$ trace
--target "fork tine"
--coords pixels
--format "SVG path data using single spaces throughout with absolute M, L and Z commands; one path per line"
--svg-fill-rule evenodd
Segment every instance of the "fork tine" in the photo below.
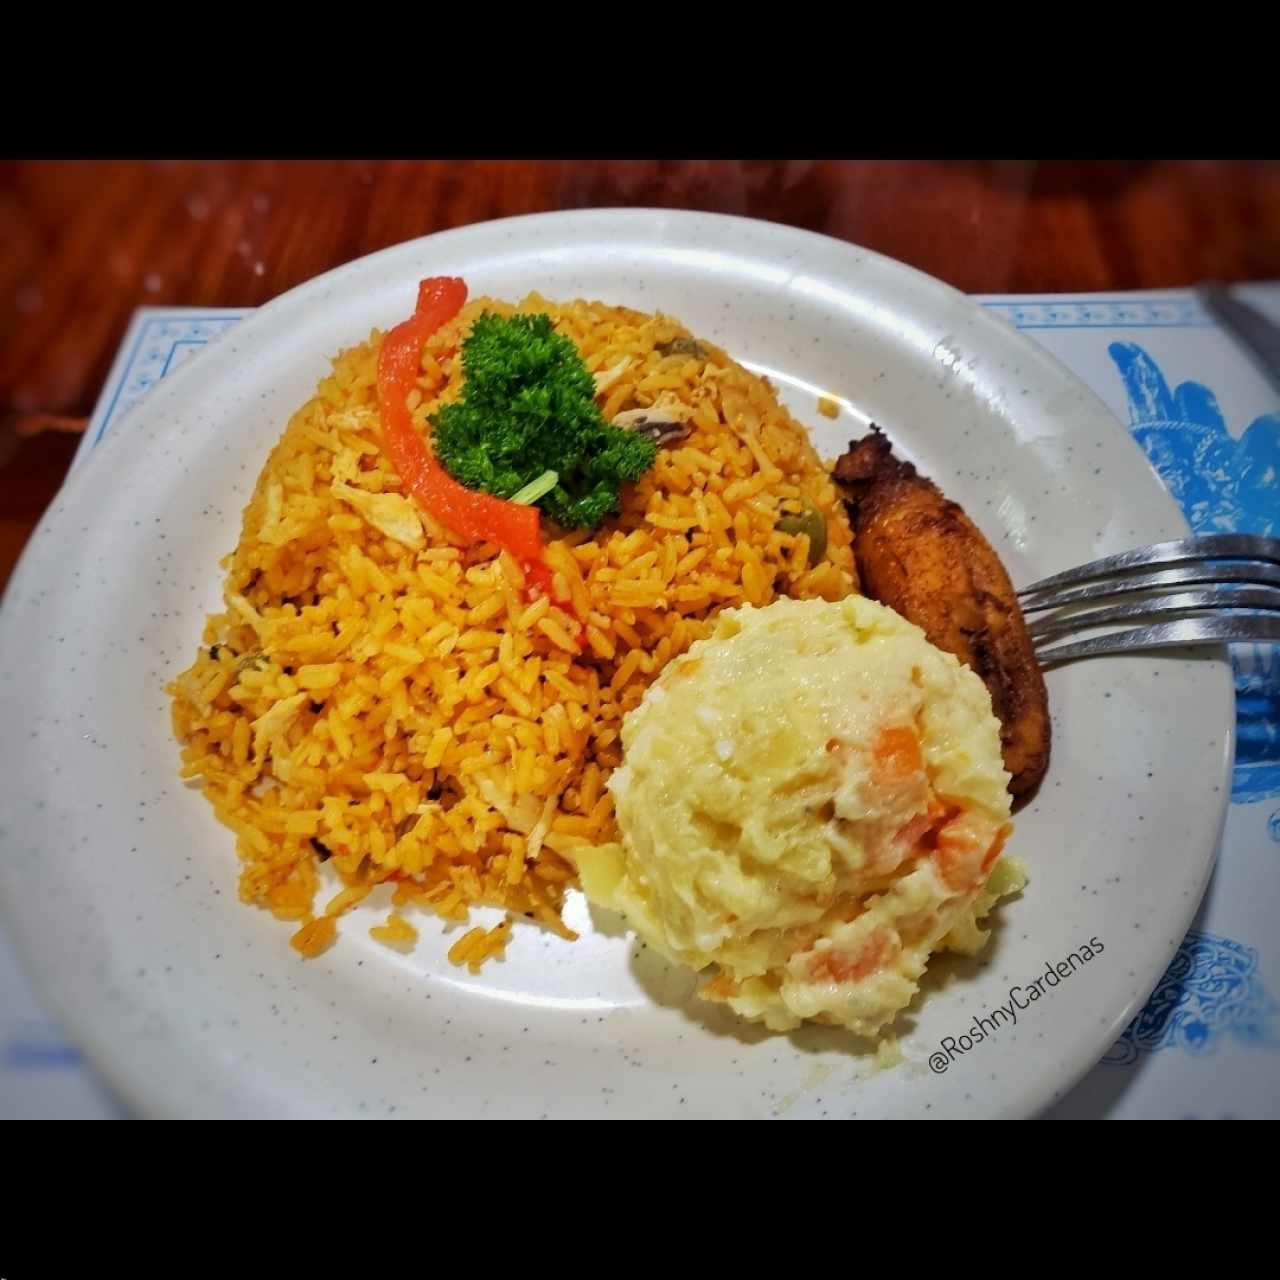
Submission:
M 1280 612 L 1280 589 L 1261 588 L 1226 591 L 1198 591 L 1177 593 L 1148 600 L 1087 610 L 1060 617 L 1040 618 L 1028 628 L 1030 635 L 1038 642 L 1106 624 L 1143 618 L 1159 619 L 1202 610 L 1225 609 L 1244 609 Z
M 1047 577 L 1020 590 L 1018 594 L 1023 597 L 1046 589 L 1090 580 L 1109 573 L 1163 564 L 1169 565 L 1209 559 L 1254 559 L 1280 564 L 1280 540 L 1247 534 L 1211 534 L 1153 544 L 1110 556 Z
M 1020 599 L 1023 613 L 1039 612 L 1079 601 L 1104 599 L 1160 587 L 1205 583 L 1248 583 L 1280 587 L 1280 565 L 1243 562 L 1239 564 L 1197 564 L 1100 582 L 1049 590 L 1038 596 Z
M 1280 643 L 1280 619 L 1244 615 L 1240 616 L 1183 619 L 1092 638 L 1039 651 L 1036 656 L 1041 667 L 1092 656 L 1212 643 L 1252 642 Z

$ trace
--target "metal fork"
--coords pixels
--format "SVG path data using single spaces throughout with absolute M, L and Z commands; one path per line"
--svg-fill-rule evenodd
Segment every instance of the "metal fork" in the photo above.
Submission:
M 1143 594 L 1143 600 L 1054 614 L 1033 622 L 1029 629 L 1041 667 L 1097 655 L 1212 643 L 1249 642 L 1280 642 L 1280 539 L 1234 534 L 1212 534 L 1144 546 L 1044 578 L 1018 592 L 1023 612 L 1029 614 L 1088 604 L 1126 595 Z M 1064 644 L 1052 644 L 1067 635 L 1111 624 L 1140 620 L 1153 624 Z M 1183 588 L 1201 583 L 1205 589 L 1165 591 L 1170 587 Z

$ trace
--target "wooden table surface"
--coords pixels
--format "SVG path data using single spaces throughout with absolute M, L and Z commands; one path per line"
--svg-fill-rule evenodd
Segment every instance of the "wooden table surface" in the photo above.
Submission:
M 377 249 L 438 230 L 513 214 L 601 206 L 660 206 L 725 212 L 782 222 L 840 237 L 902 260 L 969 292 L 1091 291 L 1179 286 L 1210 278 L 1231 281 L 1280 277 L 1280 164 L 1235 162 L 611 161 L 323 161 L 123 162 L 0 162 L 0 589 L 39 517 L 58 488 L 134 307 L 142 305 L 245 306 L 259 304 L 316 274 Z

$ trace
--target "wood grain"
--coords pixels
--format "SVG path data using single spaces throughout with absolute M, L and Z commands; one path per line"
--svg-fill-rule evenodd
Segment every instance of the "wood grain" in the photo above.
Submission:
M 32 431 L 32 415 L 88 416 L 134 307 L 142 305 L 253 306 L 336 265 L 392 244 L 443 229 L 515 214 L 584 207 L 649 206 L 714 210 L 782 222 L 845 239 L 900 259 L 969 292 L 1085 291 L 1179 286 L 1210 278 L 1232 281 L 1280 276 L 1280 164 L 1231 162 L 1126 163 L 761 161 L 316 161 L 124 162 L 0 162 L 0 585 L 64 473 L 76 441 L 63 430 Z

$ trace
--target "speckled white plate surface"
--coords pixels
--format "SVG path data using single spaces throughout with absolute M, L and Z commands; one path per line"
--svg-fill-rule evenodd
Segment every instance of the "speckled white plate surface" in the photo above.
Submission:
M 200 796 L 179 782 L 163 684 L 189 662 L 205 613 L 219 603 L 219 558 L 236 544 L 241 509 L 271 445 L 337 350 L 409 314 L 420 276 L 463 274 L 475 294 L 583 296 L 672 313 L 775 380 L 828 457 L 873 419 L 979 521 L 1019 583 L 1108 552 L 1186 532 L 1176 508 L 1137 449 L 1096 398 L 1053 359 L 958 293 L 899 264 L 835 241 L 764 223 L 659 210 L 555 214 L 479 225 L 396 247 L 318 278 L 267 305 L 157 387 L 60 495 L 31 542 L 0 611 L 0 881 L 7 921 L 43 994 L 127 1101 L 145 1116 L 1027 1116 L 1051 1102 L 1098 1059 L 1150 991 L 1187 927 L 1208 876 L 1225 808 L 1233 705 L 1229 670 L 1213 656 L 1168 655 L 1095 661 L 1050 673 L 1055 755 L 1045 787 L 1020 817 L 1010 851 L 1028 864 L 1030 887 L 1005 908 L 988 954 L 927 995 L 904 1021 L 904 1064 L 878 1073 L 840 1033 L 817 1029 L 770 1037 L 690 998 L 691 981 L 643 955 L 576 896 L 568 915 L 584 936 L 575 944 L 520 926 L 505 961 L 473 977 L 446 964 L 439 923 L 423 918 L 417 950 L 402 957 L 366 937 L 381 900 L 344 919 L 340 942 L 317 961 L 302 962 L 286 944 L 291 927 L 238 903 L 233 843 Z M 1103 943 L 1096 957 L 1031 1000 L 1031 981 L 1093 938 Z M 832 392 L 845 407 L 834 424 L 816 413 L 816 392 Z M 1017 1025 L 991 1014 L 1009 1002 L 1019 987 Z M 973 1039 L 976 1017 L 995 1029 Z

